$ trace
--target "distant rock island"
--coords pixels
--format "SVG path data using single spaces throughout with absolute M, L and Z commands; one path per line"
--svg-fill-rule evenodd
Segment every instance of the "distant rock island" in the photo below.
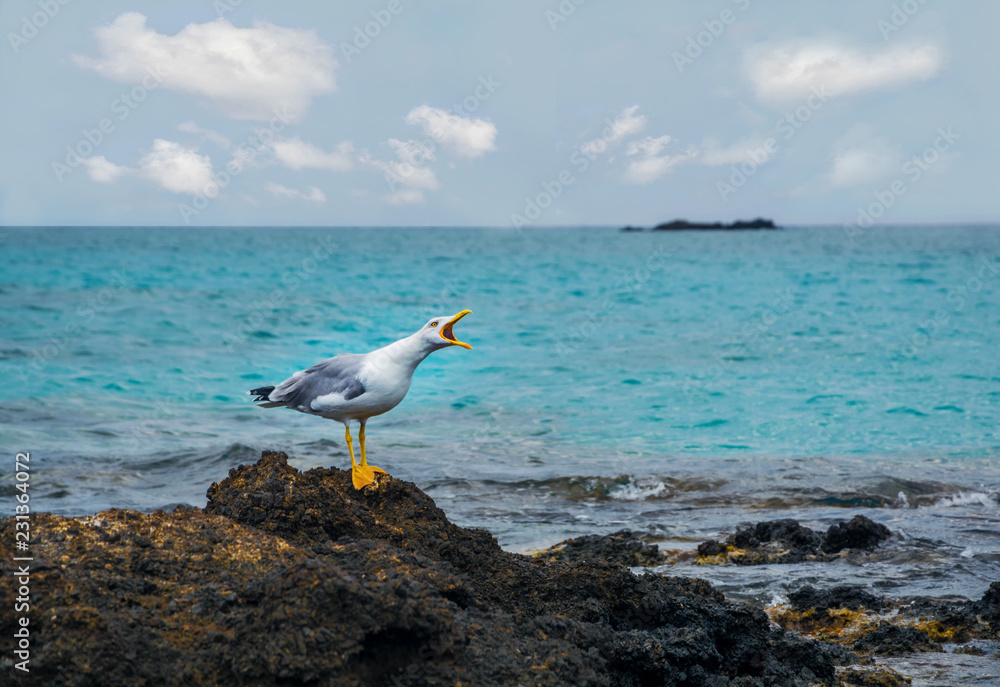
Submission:
M 756 218 L 750 221 L 738 220 L 728 224 L 719 222 L 711 223 L 690 222 L 682 219 L 660 224 L 652 228 L 653 231 L 678 230 L 762 230 L 779 228 L 772 219 Z M 625 226 L 621 231 L 643 231 L 642 227 Z

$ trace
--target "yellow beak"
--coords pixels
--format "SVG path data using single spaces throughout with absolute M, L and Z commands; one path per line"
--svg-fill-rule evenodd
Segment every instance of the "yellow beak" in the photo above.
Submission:
M 472 350 L 472 346 L 467 343 L 460 341 L 454 336 L 453 329 L 453 325 L 467 315 L 471 314 L 471 310 L 466 309 L 453 316 L 450 321 L 445 324 L 440 330 L 440 336 L 451 344 Z

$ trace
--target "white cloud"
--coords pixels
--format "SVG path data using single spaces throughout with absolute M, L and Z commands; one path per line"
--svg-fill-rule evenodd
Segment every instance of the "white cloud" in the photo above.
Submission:
M 353 168 L 352 154 L 354 150 L 353 144 L 349 141 L 344 141 L 338 144 L 331 153 L 326 152 L 311 143 L 305 142 L 298 137 L 276 140 L 272 145 L 276 158 L 284 165 L 295 170 L 306 168 L 334 171 L 346 171 Z
M 856 125 L 835 143 L 832 168 L 827 175 L 827 181 L 834 188 L 876 184 L 901 168 L 902 156 L 885 136 L 874 136 L 874 130 L 870 125 L 862 123 Z
M 269 162 L 266 155 L 261 154 L 267 152 L 268 148 L 265 146 L 258 148 L 253 145 L 248 145 L 244 142 L 231 148 L 231 156 L 230 161 L 226 164 L 227 169 L 234 169 L 241 172 L 247 169 L 258 168 Z
M 460 116 L 441 109 L 422 105 L 411 110 L 405 118 L 406 123 L 422 127 L 424 134 L 443 146 L 453 150 L 460 156 L 474 158 L 496 149 L 495 142 L 497 131 L 496 126 L 488 120 Z
M 723 166 L 742 163 L 751 160 L 758 165 L 765 163 L 771 158 L 777 149 L 775 144 L 768 145 L 763 137 L 751 136 L 727 147 L 722 146 L 717 139 L 708 138 L 703 141 L 697 156 L 698 163 L 707 166 Z
M 395 183 L 414 188 L 429 190 L 435 190 L 439 188 L 439 183 L 434 172 L 429 168 L 397 161 L 386 162 L 378 160 L 371 160 L 370 164 L 386 173 L 387 177 Z
M 424 202 L 424 196 L 421 190 L 410 189 L 402 189 L 393 193 L 385 195 L 383 198 L 387 203 L 394 205 L 416 204 Z
M 817 43 L 752 48 L 744 56 L 744 64 L 758 96 L 766 100 L 789 101 L 808 97 L 814 89 L 823 89 L 834 95 L 867 91 L 930 78 L 938 72 L 943 62 L 942 52 L 933 44 L 895 47 L 866 51 L 841 45 Z
M 382 171 L 387 181 L 393 188 L 397 185 L 405 186 L 416 189 L 435 190 L 439 187 L 439 183 L 433 170 L 420 164 L 423 160 L 434 160 L 433 150 L 416 140 L 402 141 L 390 138 L 387 142 L 399 159 L 390 161 L 379 160 L 371 158 L 366 151 L 362 153 L 360 158 L 362 162 Z M 405 202 L 417 202 L 411 200 Z
M 180 123 L 177 128 L 182 132 L 194 134 L 202 136 L 224 150 L 228 150 L 232 147 L 229 139 L 223 135 L 213 130 L 200 127 L 193 121 Z
M 198 154 L 195 149 L 186 147 L 181 144 L 161 139 L 154 139 L 153 147 L 139 162 L 138 166 L 134 168 L 120 166 L 110 162 L 103 156 L 96 156 L 83 160 L 91 179 L 100 183 L 113 183 L 124 175 L 134 175 L 152 182 L 174 193 L 200 194 L 213 185 L 211 159 L 207 156 Z
M 318 203 L 324 203 L 327 199 L 325 194 L 315 186 L 311 186 L 307 188 L 308 193 L 294 189 L 272 182 L 268 182 L 265 186 L 265 190 L 279 197 L 294 199 L 300 199 Z
M 671 171 L 678 164 L 688 158 L 684 155 L 668 156 L 658 157 L 647 157 L 630 162 L 626 169 L 625 180 L 631 183 L 643 185 L 654 181 Z
M 647 184 L 652 182 L 671 171 L 679 164 L 693 158 L 696 154 L 690 150 L 686 152 L 673 155 L 668 154 L 660 155 L 673 140 L 669 135 L 657 137 L 646 137 L 640 140 L 630 142 L 626 148 L 626 155 L 636 158 L 628 162 L 625 173 L 625 180 L 630 183 L 639 184 Z
M 180 144 L 156 138 L 153 145 L 153 149 L 140 160 L 138 173 L 142 177 L 157 184 L 170 191 L 177 193 L 200 194 L 215 183 L 212 180 L 212 167 L 210 158 Z
M 590 157 L 594 157 L 607 151 L 619 143 L 625 138 L 639 133 L 644 129 L 647 121 L 645 115 L 636 115 L 639 105 L 634 105 L 620 112 L 613 121 L 608 122 L 600 137 L 586 142 L 581 145 L 580 150 Z
M 173 37 L 146 28 L 146 16 L 136 12 L 127 12 L 118 16 L 111 24 L 94 29 L 100 57 L 72 56 L 76 64 L 115 81 L 138 84 L 146 79 L 150 88 L 160 78 L 165 89 L 200 95 L 231 118 L 267 121 L 275 115 L 275 110 L 284 111 L 292 122 L 301 120 L 314 96 L 335 90 L 334 74 L 338 66 L 331 46 L 320 40 L 314 31 L 280 27 L 262 20 L 255 20 L 251 28 L 239 28 L 222 18 L 202 24 L 189 24 Z
M 872 183 L 884 177 L 888 167 L 894 160 L 884 157 L 879 151 L 860 148 L 854 148 L 842 151 L 835 156 L 833 166 L 828 175 L 828 180 L 833 187 L 844 187 Z
M 117 165 L 108 161 L 104 156 L 89 157 L 82 160 L 87 169 L 88 174 L 91 179 L 99 183 L 112 184 L 119 178 L 134 171 L 127 167 Z
M 656 138 L 648 136 L 637 141 L 630 142 L 626 148 L 626 154 L 630 156 L 641 155 L 649 157 L 658 155 L 673 139 L 668 135 L 664 135 Z
M 412 164 L 418 164 L 422 161 L 435 161 L 435 157 L 433 148 L 415 140 L 402 141 L 391 137 L 387 142 L 389 146 L 401 161 Z

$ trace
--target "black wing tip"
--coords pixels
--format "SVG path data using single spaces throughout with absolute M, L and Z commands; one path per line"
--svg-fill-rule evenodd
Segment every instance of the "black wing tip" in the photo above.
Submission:
M 274 386 L 266 386 L 251 390 L 248 393 L 255 396 L 254 402 L 267 401 L 269 400 L 269 396 L 275 388 Z
M 346 390 L 343 395 L 345 400 L 351 400 L 360 396 L 366 392 L 366 388 L 362 382 L 358 379 L 357 383 Z

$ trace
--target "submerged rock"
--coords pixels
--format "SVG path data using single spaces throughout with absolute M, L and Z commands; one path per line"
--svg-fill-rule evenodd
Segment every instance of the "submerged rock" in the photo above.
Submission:
M 734 563 L 738 565 L 753 565 L 795 563 L 833 560 L 839 552 L 846 550 L 870 550 L 892 535 L 886 527 L 859 514 L 849 521 L 835 523 L 824 536 L 792 519 L 760 522 L 741 526 L 724 541 L 709 541 L 699 544 L 697 564 Z
M 919 652 L 936 651 L 943 651 L 941 644 L 932 641 L 926 631 L 912 626 L 900 626 L 882 621 L 875 628 L 865 633 L 853 643 L 852 648 L 856 651 L 881 655 L 901 655 Z
M 656 575 L 636 576 L 620 565 L 591 560 L 548 562 L 502 551 L 487 531 L 456 527 L 417 486 L 384 475 L 361 493 L 352 488 L 349 472 L 334 469 L 294 470 L 283 453 L 266 452 L 256 465 L 239 467 L 210 489 L 208 507 L 144 514 L 116 509 L 85 518 L 32 515 L 32 684 L 49 685 L 460 685 L 796 685 L 814 682 L 833 684 L 835 651 L 771 626 L 762 609 L 728 601 L 705 581 Z M 0 541 L 12 543 L 15 521 L 0 520 Z M 15 631 L 13 613 L 0 615 L 0 635 Z M 9 583 L 0 590 L 0 602 L 11 608 L 16 593 Z M 12 572 L 9 550 L 0 565 L 7 580 Z M 7 661 L 0 666 L 4 679 L 13 670 Z
M 867 668 L 851 668 L 846 670 L 839 675 L 843 687 L 904 687 L 913 683 L 911 679 L 885 667 L 869 667 Z

